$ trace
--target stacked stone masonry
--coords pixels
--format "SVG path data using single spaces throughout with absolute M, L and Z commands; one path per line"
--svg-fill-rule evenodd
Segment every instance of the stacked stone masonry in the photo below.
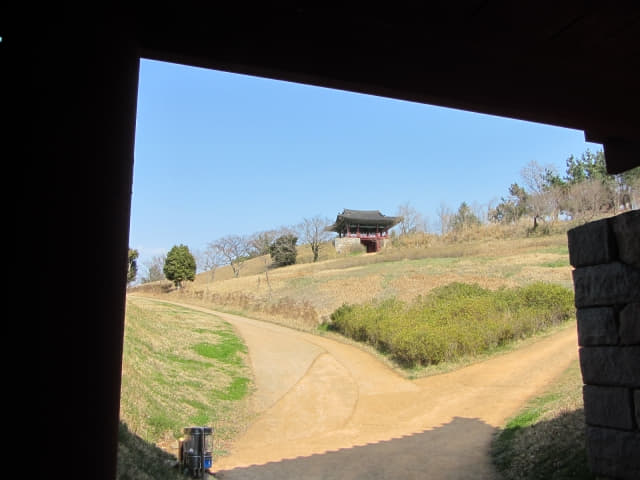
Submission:
M 568 231 L 569 255 L 573 271 L 580 363 L 584 386 L 583 391 L 589 464 L 593 473 L 599 477 L 640 480 L 640 211 L 634 210 L 617 216 L 589 223 Z

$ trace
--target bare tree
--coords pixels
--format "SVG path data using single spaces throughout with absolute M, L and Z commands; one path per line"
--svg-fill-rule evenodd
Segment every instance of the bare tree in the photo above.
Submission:
M 300 239 L 302 240 L 302 243 L 307 243 L 310 245 L 313 255 L 313 262 L 318 261 L 320 251 L 322 244 L 328 241 L 331 236 L 330 232 L 326 231 L 326 227 L 332 223 L 328 218 L 317 215 L 310 218 L 304 218 L 302 222 L 298 227 Z
M 205 254 L 202 250 L 196 249 L 198 250 L 195 249 L 191 250 L 191 252 L 193 257 L 194 257 L 196 264 L 196 274 L 202 273 L 205 269 Z
M 521 176 L 524 184 L 527 189 L 527 200 L 526 204 L 528 212 L 533 219 L 533 230 L 537 228 L 539 220 L 544 220 L 549 217 L 556 218 L 559 212 L 561 197 L 559 189 L 549 182 L 551 178 L 558 177 L 554 167 L 550 165 L 545 167 L 539 164 L 535 161 L 530 161 L 521 171 Z
M 552 213 L 553 197 L 549 194 L 552 193 L 543 191 L 541 192 L 529 195 L 527 201 L 527 210 L 533 219 L 533 229 L 535 230 L 538 226 L 538 221 L 543 220 Z
M 265 276 L 267 284 L 269 291 L 269 299 L 271 299 L 272 295 L 272 289 L 268 273 L 270 267 L 272 263 L 271 256 L 269 255 L 264 255 L 263 257 L 262 255 L 264 265 L 265 267 Z M 259 279 L 258 277 L 258 281 L 259 283 Z
M 568 188 L 567 185 L 558 185 L 550 187 L 547 191 L 549 206 L 551 213 L 551 217 L 552 223 L 557 221 L 560 215 L 564 210 L 567 200 L 567 192 Z
M 203 271 L 208 271 L 209 275 L 207 285 L 214 281 L 216 271 L 218 267 L 224 263 L 224 260 L 221 256 L 217 249 L 212 246 L 212 244 L 209 244 L 203 253 L 199 257 L 199 262 Z
M 609 197 L 609 193 L 603 183 L 597 179 L 590 179 L 571 185 L 567 203 L 567 209 L 573 218 L 588 221 L 592 219 L 600 213 L 606 211 Z
M 441 203 L 436 213 L 439 219 L 441 235 L 444 235 L 450 231 L 450 226 L 451 220 L 453 213 L 449 207 L 445 204 Z
M 401 219 L 398 225 L 399 229 L 399 235 L 405 235 L 410 233 L 414 233 L 420 230 L 424 225 L 423 216 L 408 202 L 407 202 L 397 207 L 396 216 L 400 217 Z
M 251 248 L 249 240 L 246 236 L 236 235 L 229 235 L 210 243 L 207 249 L 212 249 L 215 253 L 215 257 L 222 259 L 225 263 L 230 265 L 235 277 L 237 278 L 244 263 L 248 259 Z
M 525 188 L 529 194 L 539 193 L 543 189 L 544 181 L 544 169 L 539 163 L 533 160 L 520 169 L 520 177 Z
M 146 283 L 164 280 L 165 276 L 163 272 L 163 269 L 166 258 L 166 254 L 160 254 L 162 255 L 157 255 L 148 260 L 143 263 L 147 271 L 147 276 L 142 278 L 142 283 Z
M 268 230 L 255 233 L 249 238 L 249 243 L 251 248 L 255 253 L 257 255 L 268 255 L 272 244 L 279 235 L 277 230 Z
M 431 229 L 430 226 L 430 220 L 428 216 L 422 214 L 421 218 L 421 222 L 419 226 L 418 227 L 419 231 L 423 232 L 424 233 L 429 233 Z
M 622 175 L 629 174 L 625 181 L 626 186 L 625 191 L 622 197 L 623 199 L 622 203 L 625 209 L 636 209 L 640 208 L 640 166 Z M 634 171 L 635 176 L 631 175 Z
M 476 201 L 474 201 L 471 206 L 473 213 L 480 221 L 481 225 L 488 221 L 488 212 L 489 208 L 488 204 L 482 204 Z
M 297 236 L 298 234 L 296 227 L 280 226 L 279 228 L 257 232 L 251 235 L 248 239 L 250 254 L 259 256 L 264 255 L 269 255 L 271 247 L 277 238 L 287 235 L 292 235 Z
M 620 204 L 623 210 L 640 208 L 640 167 L 636 167 L 617 176 L 620 187 Z

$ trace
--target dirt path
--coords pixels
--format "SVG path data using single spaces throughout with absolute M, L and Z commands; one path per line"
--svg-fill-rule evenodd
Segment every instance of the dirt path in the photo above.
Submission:
M 217 478 L 230 479 L 408 479 L 490 479 L 496 477 L 488 455 L 491 440 L 498 427 L 521 407 L 525 401 L 558 376 L 577 356 L 576 330 L 571 327 L 527 347 L 450 373 L 412 381 L 402 378 L 370 355 L 354 347 L 325 338 L 258 321 L 188 305 L 184 306 L 217 314 L 234 325 L 247 344 L 257 387 L 254 402 L 261 415 L 234 445 L 230 455 L 217 461 L 214 466 Z

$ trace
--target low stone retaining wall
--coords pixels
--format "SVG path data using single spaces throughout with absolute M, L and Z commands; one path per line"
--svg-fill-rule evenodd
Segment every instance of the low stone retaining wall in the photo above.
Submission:
M 589 223 L 568 231 L 570 262 L 574 268 L 573 275 L 577 315 L 579 354 L 584 387 L 583 392 L 586 423 L 587 452 L 591 469 L 594 474 L 611 478 L 640 480 L 640 212 L 636 210 L 613 217 Z
M 347 254 L 356 251 L 360 248 L 364 248 L 360 238 L 350 237 L 336 237 L 333 242 L 337 253 L 343 253 Z M 377 240 L 379 241 L 380 249 L 384 249 L 390 244 L 391 240 L 388 238 L 381 238 Z
M 361 243 L 359 238 L 347 237 L 336 237 L 334 240 L 334 245 L 337 253 L 349 253 L 355 248 L 360 247 Z

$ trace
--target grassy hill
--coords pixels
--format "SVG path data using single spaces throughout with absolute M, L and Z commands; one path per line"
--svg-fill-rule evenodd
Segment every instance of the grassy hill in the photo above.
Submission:
M 178 440 L 184 427 L 191 425 L 208 425 L 214 428 L 214 458 L 224 454 L 229 442 L 247 425 L 251 418 L 249 399 L 253 383 L 251 371 L 247 364 L 247 348 L 228 323 L 213 315 L 165 303 L 130 296 L 127 300 L 121 386 L 118 478 L 155 479 L 179 478 L 176 470 L 169 467 L 177 459 Z
M 246 260 L 238 278 L 234 278 L 229 266 L 199 274 L 194 281 L 177 291 L 168 281 L 134 287 L 132 291 L 228 310 L 306 330 L 314 330 L 344 303 L 355 304 L 391 298 L 408 301 L 433 289 L 454 282 L 474 284 L 491 289 L 522 286 L 538 281 L 549 282 L 572 288 L 571 268 L 569 264 L 566 231 L 570 224 L 560 224 L 548 235 L 526 236 L 524 227 L 490 226 L 447 237 L 425 234 L 402 238 L 380 253 L 338 255 L 331 244 L 324 245 L 320 261 L 310 264 L 311 254 L 306 246 L 299 247 L 298 264 L 286 267 L 272 268 L 269 256 Z
M 546 282 L 572 289 L 571 269 L 568 259 L 566 230 L 572 225 L 560 224 L 546 235 L 526 236 L 526 227 L 487 227 L 445 237 L 425 234 L 402 238 L 380 253 L 338 255 L 330 244 L 324 246 L 319 263 L 311 263 L 311 253 L 306 246 L 299 247 L 298 264 L 272 269 L 269 257 L 252 258 L 245 263 L 237 279 L 228 266 L 199 274 L 196 279 L 178 290 L 169 282 L 158 282 L 135 287 L 129 290 L 142 295 L 230 311 L 316 333 L 329 316 L 344 304 L 366 304 L 371 301 L 390 299 L 408 302 L 453 282 L 472 284 L 491 290 L 520 287 Z M 251 413 L 246 402 L 252 387 L 251 373 L 244 362 L 245 351 L 241 339 L 233 335 L 230 326 L 216 317 L 167 304 L 161 305 L 130 296 L 128 300 L 124 351 L 119 464 L 120 478 L 178 478 L 168 464 L 172 462 L 181 428 L 189 424 L 212 424 L 216 431 L 216 455 L 224 454 L 226 443 L 232 440 L 250 420 Z M 438 365 L 429 374 L 460 367 L 475 360 L 466 358 L 450 365 Z M 215 392 L 206 398 L 201 398 L 204 391 Z M 474 358 L 487 358 L 482 354 Z

